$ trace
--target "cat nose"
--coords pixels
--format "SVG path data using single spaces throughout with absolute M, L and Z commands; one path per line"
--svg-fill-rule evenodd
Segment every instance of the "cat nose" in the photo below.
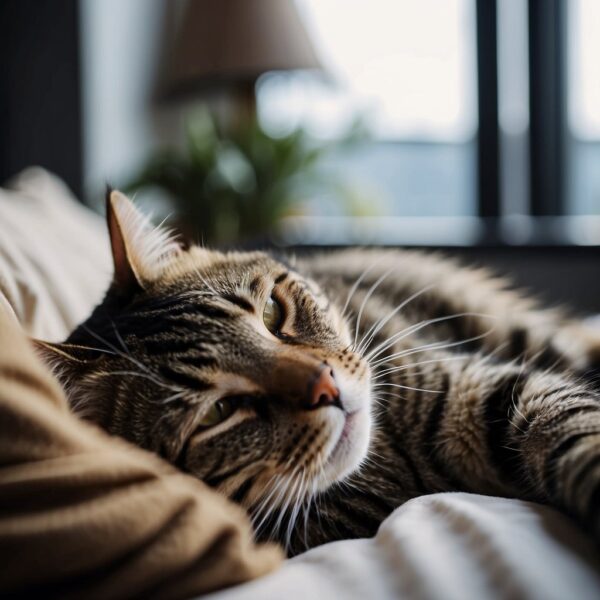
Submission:
M 326 406 L 334 405 L 341 408 L 340 393 L 335 381 L 333 371 L 329 366 L 325 365 L 321 369 L 319 373 L 309 388 L 308 393 L 306 408 L 310 410 Z

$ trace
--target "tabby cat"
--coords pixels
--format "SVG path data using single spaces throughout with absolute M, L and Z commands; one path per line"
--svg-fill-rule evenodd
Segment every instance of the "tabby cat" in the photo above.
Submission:
M 81 417 L 160 455 L 247 508 L 259 539 L 278 539 L 292 554 L 328 541 L 373 535 L 384 518 L 405 500 L 428 493 L 455 490 L 515 497 L 550 503 L 577 517 L 600 540 L 600 397 L 589 371 L 600 362 L 600 341 L 578 321 L 538 307 L 535 301 L 510 289 L 505 282 L 480 269 L 464 268 L 449 259 L 416 251 L 354 249 L 283 261 L 263 252 L 218 252 L 194 246 L 184 250 L 165 230 L 152 228 L 126 197 L 115 191 L 108 194 L 107 213 L 114 263 L 114 279 L 103 301 L 63 344 L 39 344 L 67 390 L 72 409 Z

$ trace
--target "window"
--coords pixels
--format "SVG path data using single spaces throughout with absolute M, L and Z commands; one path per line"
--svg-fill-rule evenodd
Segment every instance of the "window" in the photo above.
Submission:
M 569 162 L 567 166 L 568 177 L 567 212 L 574 214 L 600 214 L 600 19 L 600 3 L 596 0 L 569 0 L 567 49 L 568 55 L 568 154 Z
M 282 241 L 293 243 L 337 243 L 550 245 L 555 244 L 600 245 L 600 49 L 600 2 L 593 0 L 369 0 L 295 0 L 334 84 L 314 75 L 270 73 L 260 79 L 258 89 L 259 117 L 273 134 L 299 124 L 318 136 L 335 136 L 346 128 L 355 114 L 361 114 L 372 135 L 370 143 L 332 158 L 325 167 L 341 175 L 365 202 L 366 210 L 353 212 L 317 193 L 306 203 L 304 220 L 296 219 Z M 353 220 L 343 215 L 361 215 Z
M 274 73 L 265 75 L 258 83 L 258 110 L 263 126 L 273 134 L 282 133 L 300 124 L 315 136 L 328 138 L 339 135 L 349 128 L 356 116 L 360 115 L 370 135 L 369 142 L 336 154 L 323 166 L 344 179 L 355 195 L 354 210 L 369 216 L 438 217 L 475 215 L 477 211 L 476 182 L 476 142 L 477 126 L 475 6 L 473 0 L 369 0 L 297 0 L 297 6 L 325 67 L 326 76 L 302 73 Z M 321 216 L 337 216 L 348 214 L 348 207 L 328 202 L 326 197 L 315 197 L 306 212 Z

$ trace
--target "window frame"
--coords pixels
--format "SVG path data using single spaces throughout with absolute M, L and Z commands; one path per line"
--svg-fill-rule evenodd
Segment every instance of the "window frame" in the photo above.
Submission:
M 560 222 L 568 220 L 565 209 L 567 170 L 566 142 L 568 134 L 566 103 L 566 43 L 568 10 L 563 0 L 527 0 L 528 24 L 529 116 L 529 162 L 528 166 L 529 188 L 527 217 L 533 220 L 531 229 L 535 230 L 538 242 L 570 245 L 560 234 Z M 500 131 L 498 104 L 498 42 L 497 0 L 476 0 L 476 14 L 478 66 L 478 106 L 479 126 L 477 140 L 478 207 L 480 217 L 488 221 L 486 238 L 503 244 L 499 139 Z M 537 244 L 534 238 L 529 243 Z
M 527 17 L 528 79 L 529 124 L 526 132 L 528 163 L 524 166 L 528 189 L 523 214 L 504 214 L 502 198 L 502 135 L 499 111 L 498 0 L 474 0 L 476 36 L 476 59 L 478 128 L 475 138 L 475 183 L 476 211 L 474 215 L 447 217 L 457 230 L 450 237 L 456 242 L 425 235 L 416 243 L 414 236 L 405 237 L 404 233 L 413 229 L 427 231 L 426 222 L 431 222 L 433 232 L 439 230 L 440 217 L 385 217 L 379 238 L 382 245 L 403 245 L 469 247 L 494 246 L 499 247 L 600 246 L 600 215 L 572 215 L 567 213 L 566 199 L 569 176 L 569 159 L 567 152 L 569 137 L 567 106 L 567 61 L 568 5 L 562 0 L 524 0 Z M 315 236 L 306 233 L 318 227 L 321 231 L 336 230 L 336 235 L 323 239 L 322 245 L 337 244 L 344 238 L 347 244 L 376 243 L 378 226 L 361 217 L 341 217 L 337 218 L 305 217 L 295 236 L 278 236 L 276 243 L 315 244 Z M 459 240 L 461 230 L 471 232 L 461 244 Z M 397 227 L 397 240 L 388 232 Z

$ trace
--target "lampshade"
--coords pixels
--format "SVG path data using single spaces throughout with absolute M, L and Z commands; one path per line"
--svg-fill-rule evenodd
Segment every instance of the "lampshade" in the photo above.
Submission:
M 164 80 L 163 93 L 170 97 L 199 89 L 227 84 L 246 84 L 254 82 L 262 73 L 274 70 L 309 69 L 320 69 L 321 65 L 292 0 L 188 0 L 188 4 L 182 17 L 180 30 L 176 35 Z

